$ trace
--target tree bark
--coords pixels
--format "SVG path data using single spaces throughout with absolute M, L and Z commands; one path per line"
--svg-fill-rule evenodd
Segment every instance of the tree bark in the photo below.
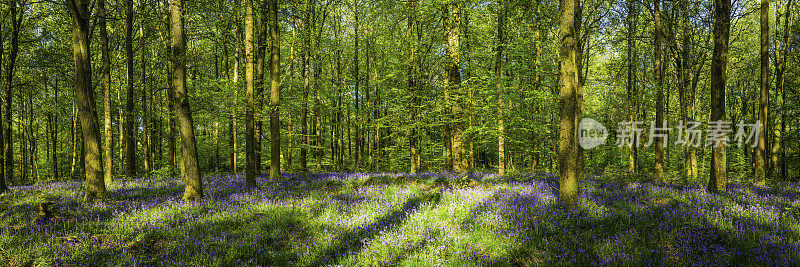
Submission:
M 254 33 L 253 4 L 253 0 L 245 0 L 245 33 L 244 35 L 245 57 L 246 109 L 245 115 L 246 135 L 245 133 L 246 151 L 246 176 L 245 182 L 247 187 L 256 187 L 256 182 L 255 177 L 256 173 L 255 137 L 255 121 L 254 114 L 256 107 L 254 92 L 254 60 L 253 51 L 254 53 L 253 37 Z
M 505 138 L 504 112 L 503 87 L 503 74 L 502 69 L 503 59 L 503 54 L 505 47 L 505 27 L 506 21 L 504 4 L 502 0 L 498 0 L 497 12 L 498 16 L 497 37 L 498 44 L 496 49 L 494 74 L 496 81 L 496 88 L 498 96 L 498 119 L 497 123 L 498 139 L 498 175 L 503 176 L 506 172 Z M 573 11 L 569 14 L 574 14 L 574 10 Z M 572 26 L 574 31 L 574 24 Z
M 570 210 L 577 206 L 578 194 L 578 180 L 581 175 L 578 167 L 579 155 L 576 135 L 577 117 L 577 98 L 578 82 L 577 64 L 576 19 L 581 19 L 574 14 L 579 7 L 580 3 L 574 0 L 560 0 L 560 17 L 559 38 L 560 42 L 559 57 L 559 85 L 560 89 L 559 98 L 560 114 L 558 155 L 559 159 L 560 185 L 559 200 L 566 208 Z
M 91 16 L 88 1 L 80 0 L 68 0 L 67 6 L 72 18 L 73 29 L 72 34 L 75 69 L 75 92 L 81 125 L 85 159 L 86 192 L 83 201 L 90 202 L 96 200 L 105 200 L 109 198 L 107 194 L 103 176 L 103 168 L 100 155 L 100 135 L 93 88 L 92 89 L 91 56 L 89 37 L 89 21 Z
M 460 173 L 468 170 L 465 145 L 464 124 L 461 120 L 463 116 L 461 88 L 461 55 L 460 48 L 461 26 L 461 13 L 462 9 L 460 1 L 448 4 L 448 16 L 445 22 L 445 29 L 447 36 L 447 60 L 446 67 L 448 84 L 446 85 L 451 93 L 451 98 L 455 99 L 450 111 L 452 115 L 453 122 L 451 124 L 452 137 L 451 146 L 452 144 L 451 154 L 453 162 L 453 171 Z
M 758 135 L 757 146 L 755 150 L 755 171 L 754 184 L 758 186 L 764 186 L 766 181 L 771 178 L 767 176 L 766 165 L 768 153 L 766 149 L 767 141 L 767 129 L 769 113 L 769 0 L 761 0 L 760 15 L 760 83 L 759 101 L 758 123 L 762 124 L 758 129 Z
M 5 166 L 4 171 L 6 181 L 10 181 L 14 178 L 13 136 L 12 104 L 13 100 L 13 80 L 15 73 L 16 61 L 19 48 L 19 33 L 21 28 L 22 20 L 24 16 L 23 12 L 18 12 L 17 1 L 13 0 L 9 2 L 10 15 L 10 19 L 12 23 L 11 36 L 11 48 L 7 62 L 5 78 L 5 94 L 4 101 L 5 111 L 3 124 L 4 138 L 4 161 Z
M 185 53 L 185 41 L 183 33 L 183 0 L 170 0 L 171 23 L 172 39 L 172 80 L 175 99 L 175 108 L 177 111 L 177 118 L 181 139 L 181 148 L 183 163 L 182 174 L 183 178 L 186 183 L 184 194 L 182 199 L 186 201 L 197 201 L 203 197 L 203 192 L 202 181 L 198 169 L 198 165 L 196 145 L 193 120 L 189 103 L 189 97 L 185 83 L 186 75 L 185 62 L 186 58 Z
M 99 24 L 100 30 L 101 54 L 102 67 L 101 71 L 103 92 L 104 116 L 104 132 L 105 140 L 103 149 L 104 153 L 104 182 L 107 188 L 112 182 L 113 169 L 112 164 L 113 134 L 111 126 L 111 79 L 110 60 L 107 27 L 107 18 L 108 14 L 105 6 L 107 0 L 99 0 Z
M 655 28 L 654 33 L 654 63 L 656 86 L 656 124 L 661 125 L 662 121 L 664 121 L 664 93 L 663 82 L 662 55 L 661 39 L 663 34 L 662 29 L 661 12 L 660 7 L 661 5 L 660 0 L 655 0 L 654 5 L 654 24 Z M 662 184 L 666 182 L 664 175 L 663 159 L 664 157 L 664 138 L 658 136 L 655 143 L 655 180 Z
M 133 36 L 133 0 L 125 0 L 126 13 L 125 36 L 125 48 L 127 68 L 126 83 L 127 84 L 126 113 L 125 141 L 126 161 L 126 176 L 130 178 L 136 176 L 137 169 L 136 162 L 136 153 L 135 122 L 137 121 L 134 117 L 134 104 L 135 98 L 133 80 L 134 73 Z
M 280 103 L 280 30 L 278 26 L 278 20 L 277 16 L 278 10 L 278 0 L 269 0 L 269 13 L 268 15 L 270 23 L 269 27 L 270 39 L 270 79 L 271 83 L 270 98 L 270 140 L 271 144 L 270 151 L 271 160 L 270 165 L 270 180 L 275 181 L 280 180 L 280 144 L 281 140 L 280 131 L 279 111 Z
M 711 69 L 711 121 L 725 121 L 726 88 L 728 53 L 730 18 L 731 5 L 730 0 L 715 0 L 713 29 L 714 33 L 714 48 Z M 711 147 L 713 155 L 708 189 L 712 192 L 721 193 L 726 191 L 727 175 L 725 145 Z

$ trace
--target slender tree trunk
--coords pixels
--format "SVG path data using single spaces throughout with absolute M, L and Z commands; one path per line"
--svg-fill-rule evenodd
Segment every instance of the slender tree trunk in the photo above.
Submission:
M 51 154 L 53 166 L 54 178 L 56 182 L 60 181 L 60 176 L 59 167 L 60 165 L 58 161 L 57 147 L 58 139 L 57 141 L 58 125 L 58 121 L 57 116 L 54 115 L 55 111 L 51 111 L 52 120 L 51 133 L 50 132 L 52 142 L 51 145 L 52 152 Z M 58 102 L 57 98 L 58 94 L 58 84 L 57 79 L 54 86 L 54 94 L 53 107 L 55 107 Z M 2 176 L 0 174 L 0 180 L 2 180 Z
M 362 149 L 360 124 L 361 124 L 360 110 L 359 103 L 360 105 L 359 96 L 360 82 L 361 78 L 359 56 L 359 29 L 360 31 L 359 19 L 358 2 L 354 0 L 354 16 L 355 20 L 354 33 L 354 39 L 355 49 L 353 50 L 354 56 L 354 66 L 355 94 L 354 98 L 355 102 L 355 118 L 356 122 L 354 126 L 355 128 L 355 146 L 356 148 L 354 165 L 356 170 L 360 169 L 360 158 Z
M 784 144 L 785 124 L 785 113 L 786 108 L 785 97 L 785 84 L 786 61 L 787 61 L 790 32 L 791 14 L 791 9 L 793 1 L 789 0 L 785 5 L 783 14 L 776 15 L 776 27 L 780 27 L 780 17 L 783 16 L 783 28 L 780 33 L 776 33 L 776 69 L 776 95 L 779 95 L 779 114 L 776 125 L 778 129 L 774 133 L 774 140 L 772 150 L 772 157 L 773 167 L 778 176 L 781 181 L 787 181 L 786 172 L 786 165 L 785 153 L 786 145 Z M 777 4 L 780 5 L 780 0 Z
M 506 21 L 504 4 L 502 0 L 498 0 L 497 12 L 498 14 L 497 39 L 498 44 L 496 49 L 495 60 L 495 68 L 494 72 L 498 94 L 498 130 L 498 174 L 502 176 L 505 175 L 506 169 L 505 140 L 504 110 L 503 89 L 503 74 L 502 70 L 503 52 L 505 48 L 505 25 Z M 570 14 L 575 14 L 572 10 Z
M 254 60 L 253 51 L 254 53 L 253 39 L 254 31 L 253 4 L 253 0 L 245 0 L 245 27 L 244 31 L 245 61 L 246 105 L 245 120 L 246 132 L 245 136 L 246 148 L 246 179 L 245 179 L 247 187 L 256 187 L 256 182 L 255 177 L 256 173 L 255 138 L 255 121 L 254 114 L 256 107 L 254 92 Z
M 5 78 L 5 95 L 4 99 L 5 113 L 5 117 L 3 122 L 4 140 L 4 147 L 3 145 L 5 165 L 4 172 L 6 181 L 12 181 L 14 174 L 13 139 L 12 100 L 13 102 L 13 79 L 15 75 L 15 67 L 19 46 L 19 33 L 21 29 L 24 12 L 18 12 L 17 1 L 11 0 L 9 4 L 10 19 L 12 23 L 11 36 L 11 48 L 7 62 Z
M 268 16 L 269 20 L 270 46 L 270 63 L 269 61 L 271 86 L 270 91 L 270 140 L 271 144 L 270 151 L 271 160 L 270 165 L 270 180 L 275 181 L 280 180 L 280 144 L 281 140 L 280 131 L 279 111 L 280 103 L 280 30 L 278 26 L 278 20 L 277 16 L 278 10 L 278 0 L 269 0 L 269 12 Z
M 560 190 L 559 201 L 568 209 L 572 209 L 577 206 L 578 190 L 578 180 L 582 175 L 579 171 L 578 147 L 576 135 L 577 117 L 577 92 L 578 88 L 577 57 L 576 19 L 581 19 L 574 14 L 580 7 L 578 2 L 574 0 L 560 0 L 560 30 L 559 37 L 560 41 L 559 60 L 559 85 L 560 89 L 559 98 L 560 113 L 558 154 L 559 160 L 560 182 Z
M 186 74 L 185 63 L 186 58 L 185 51 L 185 41 L 183 33 L 183 0 L 170 0 L 172 43 L 172 80 L 175 99 L 175 108 L 177 111 L 177 118 L 181 139 L 181 148 L 183 163 L 182 174 L 183 178 L 186 183 L 184 194 L 182 199 L 186 201 L 196 201 L 203 197 L 202 181 L 198 169 L 197 155 L 193 121 L 188 96 L 188 91 L 185 85 Z
M 654 5 L 655 8 L 654 13 L 655 18 L 654 19 L 655 28 L 654 33 L 654 64 L 657 95 L 656 98 L 656 124 L 661 124 L 664 119 L 664 97 L 663 72 L 661 59 L 662 50 L 661 46 L 662 32 L 662 26 L 660 6 L 661 6 L 660 0 L 655 0 Z M 664 175 L 663 160 L 664 156 L 664 138 L 658 137 L 655 143 L 655 180 L 662 184 L 666 182 Z
M 417 88 L 416 81 L 416 77 L 417 71 L 416 67 L 417 61 L 415 57 L 417 46 L 415 42 L 417 39 L 415 35 L 417 3 L 409 0 L 406 12 L 408 26 L 407 31 L 408 35 L 407 40 L 408 59 L 407 64 L 407 86 L 409 91 L 409 95 L 411 105 L 410 110 L 410 121 L 412 124 L 408 138 L 409 140 L 410 155 L 411 165 L 410 164 L 411 173 L 415 173 L 419 172 L 420 168 L 418 160 L 419 156 L 418 145 L 419 140 L 418 135 L 417 117 L 418 99 L 416 95 Z
M 628 60 L 627 94 L 628 102 L 631 106 L 629 113 L 629 121 L 633 122 L 637 121 L 638 107 L 637 103 L 638 95 L 636 91 L 636 71 L 635 48 L 636 44 L 634 38 L 636 31 L 636 18 L 635 5 L 632 0 L 628 0 L 627 5 L 628 13 L 627 17 L 628 23 L 628 36 L 627 40 Z M 629 159 L 629 166 L 628 173 L 631 175 L 635 174 L 637 170 L 637 145 L 640 140 L 632 140 L 633 144 L 630 148 Z
M 766 165 L 767 153 L 767 127 L 769 118 L 769 0 L 761 0 L 760 15 L 760 79 L 759 106 L 758 115 L 759 119 L 757 123 L 762 124 L 758 129 L 758 135 L 757 146 L 755 150 L 755 177 L 754 184 L 758 186 L 764 186 L 766 181 L 771 178 L 767 176 Z
M 72 154 L 71 168 L 70 177 L 73 179 L 77 178 L 76 165 L 78 162 L 77 125 L 78 125 L 77 118 L 78 111 L 77 108 L 77 100 L 73 92 L 72 110 L 72 114 L 71 118 L 72 122 L 72 125 L 70 133 L 71 134 Z
M 711 69 L 711 122 L 725 120 L 726 88 L 729 37 L 730 17 L 731 5 L 730 0 L 715 0 L 713 29 L 714 33 L 714 48 Z M 712 159 L 711 172 L 708 187 L 711 192 L 721 193 L 726 191 L 727 175 L 725 145 L 713 146 L 712 149 L 713 158 Z
M 318 171 L 322 172 L 322 156 L 323 152 L 322 133 L 322 128 L 321 121 L 322 117 L 321 102 L 321 96 L 320 94 L 322 89 L 320 85 L 320 77 L 322 69 L 320 65 L 321 65 L 321 60 L 318 60 L 314 63 L 316 64 L 314 77 L 315 97 L 314 105 L 315 105 L 314 115 L 315 123 L 314 129 L 315 135 L 315 148 L 313 149 L 316 162 L 316 166 Z M 319 54 L 315 57 L 319 59 Z
M 6 179 L 5 168 L 5 155 L 4 151 L 0 151 L 0 193 L 8 190 L 8 184 L 6 183 L 11 183 L 11 181 Z M 5 135 L 4 131 L 5 119 L 1 114 L 0 117 L 0 147 L 5 148 Z M 5 57 L 5 54 L 3 42 L 0 37 L 0 81 L 5 81 L 2 76 L 3 72 L 2 68 Z M 4 23 L 0 23 L 0 33 L 3 33 L 2 27 Z
M 89 202 L 96 200 L 105 200 L 109 198 L 107 194 L 103 176 L 103 168 L 100 155 L 100 137 L 98 120 L 91 79 L 91 56 L 89 38 L 89 20 L 91 16 L 87 1 L 79 0 L 68 0 L 67 5 L 72 18 L 73 28 L 72 34 L 75 69 L 75 92 L 81 125 L 85 158 L 86 191 L 84 201 Z
M 237 111 L 239 96 L 239 85 L 238 81 L 239 77 L 239 70 L 240 60 L 239 58 L 241 46 L 236 40 L 235 45 L 234 60 L 233 81 L 234 85 L 233 106 L 231 107 L 232 121 L 230 127 L 231 131 L 232 155 L 232 168 L 234 173 L 238 173 L 238 129 L 237 125 L 238 121 L 238 109 Z M 237 36 L 241 36 L 241 32 L 239 20 L 237 14 L 236 23 L 236 28 Z
M 308 138 L 308 122 L 307 118 L 308 114 L 308 102 L 310 71 L 309 61 L 310 59 L 310 49 L 312 25 L 311 24 L 311 8 L 310 1 L 305 4 L 305 10 L 303 45 L 303 59 L 302 57 L 303 65 L 303 95 L 301 113 L 301 136 L 300 155 L 301 171 L 306 172 L 308 171 L 307 160 Z
M 130 178 L 136 176 L 137 167 L 136 164 L 136 144 L 135 133 L 134 104 L 135 98 L 133 80 L 134 73 L 133 36 L 133 0 L 125 0 L 126 13 L 125 30 L 125 47 L 127 67 L 126 82 L 127 86 L 126 111 L 125 143 L 126 157 L 126 176 Z
M 152 168 L 150 145 L 150 136 L 149 132 L 150 128 L 148 106 L 147 102 L 149 89 L 146 83 L 146 61 L 145 35 L 143 23 L 140 26 L 139 36 L 140 34 L 140 71 L 141 93 L 141 120 L 142 128 L 141 137 L 142 157 L 144 165 L 145 175 L 150 175 Z M 142 6 L 142 12 L 144 12 L 144 6 Z
M 256 121 L 254 143 L 256 170 L 258 174 L 262 174 L 262 156 L 263 152 L 262 145 L 262 139 L 264 135 L 263 128 L 263 122 L 265 119 L 267 114 L 264 109 L 264 97 L 263 92 L 266 86 L 264 68 L 265 70 L 265 61 L 267 49 L 267 42 L 269 26 L 267 22 L 268 20 L 268 1 L 262 0 L 261 12 L 262 16 L 262 20 L 258 40 L 258 51 L 256 57 L 256 76 L 255 91 L 256 113 L 255 111 Z
M 104 153 L 104 181 L 107 188 L 112 182 L 113 169 L 112 165 L 113 133 L 111 126 L 111 79 L 110 60 L 107 27 L 107 18 L 108 14 L 106 10 L 106 0 L 99 0 L 99 21 L 100 33 L 102 70 L 101 70 L 104 101 L 104 130 L 105 140 L 103 149 Z

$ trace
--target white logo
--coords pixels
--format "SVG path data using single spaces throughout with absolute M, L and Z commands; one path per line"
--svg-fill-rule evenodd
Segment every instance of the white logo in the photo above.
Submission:
M 580 122 L 578 126 L 578 137 L 580 146 L 584 149 L 591 149 L 600 145 L 604 144 L 606 139 L 608 136 L 608 131 L 605 126 L 601 123 L 593 119 L 589 118 L 583 118 Z

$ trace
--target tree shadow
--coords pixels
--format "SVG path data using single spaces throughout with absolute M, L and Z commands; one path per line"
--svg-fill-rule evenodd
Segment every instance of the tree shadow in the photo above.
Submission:
M 317 266 L 334 263 L 342 257 L 348 254 L 355 252 L 363 246 L 363 240 L 370 240 L 383 231 L 389 230 L 394 228 L 403 221 L 424 202 L 428 201 L 429 197 L 423 196 L 412 198 L 406 201 L 400 209 L 392 211 L 377 219 L 372 223 L 365 226 L 360 226 L 334 237 L 332 242 L 324 252 L 320 254 L 318 259 L 310 265 Z

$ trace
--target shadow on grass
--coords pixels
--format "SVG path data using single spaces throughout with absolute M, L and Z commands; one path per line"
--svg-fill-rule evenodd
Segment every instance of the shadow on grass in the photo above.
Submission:
M 576 212 L 566 212 L 558 205 L 552 205 L 541 208 L 534 214 L 519 216 L 506 216 L 507 223 L 517 229 L 512 233 L 523 242 L 507 253 L 509 264 L 525 266 L 562 264 L 599 265 L 727 265 L 734 263 L 749 265 L 796 265 L 800 259 L 798 245 L 789 241 L 794 238 L 779 238 L 786 229 L 780 230 L 779 226 L 760 224 L 749 218 L 732 218 L 728 215 L 722 214 L 743 228 L 734 230 L 724 229 L 709 220 L 702 214 L 713 214 L 694 203 L 685 203 L 679 200 L 674 200 L 658 206 L 646 190 L 639 188 L 630 189 L 619 186 L 612 186 L 617 192 L 602 191 L 596 196 L 590 194 L 581 197 L 588 203 L 606 206 L 611 211 L 603 216 L 590 215 L 587 207 L 580 207 Z M 504 202 L 525 205 L 530 201 L 526 196 L 511 194 Z M 754 239 L 746 235 L 768 237 Z M 537 218 L 542 215 L 551 217 L 543 220 Z
M 311 266 L 318 266 L 326 264 L 332 264 L 344 256 L 353 253 L 362 248 L 366 240 L 371 240 L 381 232 L 395 228 L 423 203 L 428 201 L 435 202 L 437 201 L 426 195 L 427 196 L 415 197 L 407 200 L 400 209 L 390 212 L 383 216 L 377 219 L 372 223 L 365 226 L 359 226 L 349 231 L 334 237 L 332 242 L 328 247 Z

